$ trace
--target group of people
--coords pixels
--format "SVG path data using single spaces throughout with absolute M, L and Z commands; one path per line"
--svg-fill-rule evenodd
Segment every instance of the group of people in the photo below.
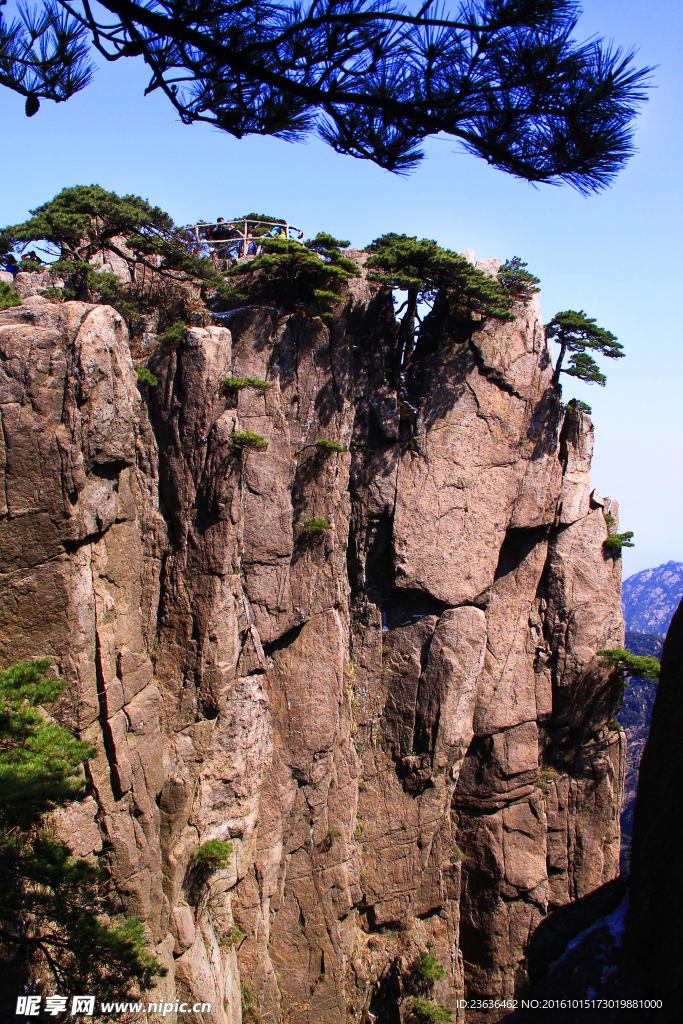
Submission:
M 223 217 L 218 217 L 215 225 L 210 226 L 207 230 L 207 241 L 216 242 L 226 241 L 225 245 L 217 249 L 217 256 L 222 259 L 230 259 L 257 255 L 263 250 L 259 239 L 266 238 L 287 238 L 289 233 L 289 237 L 299 239 L 303 237 L 303 232 L 293 228 L 288 229 L 286 224 L 275 224 L 271 230 L 255 238 L 252 231 L 247 230 L 246 235 L 238 228 L 235 222 L 226 222 Z M 247 221 L 246 227 L 250 226 Z
M 19 264 L 24 261 L 28 261 L 40 264 L 43 262 L 33 250 L 19 258 L 19 263 L 15 254 L 9 254 L 6 259 L 5 271 L 11 273 L 14 279 L 22 269 Z

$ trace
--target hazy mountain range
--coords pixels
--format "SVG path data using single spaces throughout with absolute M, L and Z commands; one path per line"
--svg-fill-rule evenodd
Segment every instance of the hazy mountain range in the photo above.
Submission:
M 672 560 L 655 568 L 646 569 L 631 576 L 622 583 L 622 607 L 627 631 L 656 633 L 662 636 L 666 634 L 673 615 L 683 595 L 683 563 Z

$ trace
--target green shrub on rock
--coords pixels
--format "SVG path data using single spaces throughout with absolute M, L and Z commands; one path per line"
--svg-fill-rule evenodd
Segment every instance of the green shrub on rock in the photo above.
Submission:
M 22 305 L 23 301 L 20 295 L 12 286 L 5 282 L 0 282 L 0 309 L 5 309 L 17 306 Z
M 181 320 L 176 321 L 162 333 L 158 337 L 159 346 L 165 349 L 174 350 L 184 341 L 187 330 L 187 324 Z
M 540 279 L 525 269 L 528 263 L 522 261 L 520 257 L 516 256 L 506 262 L 500 267 L 497 280 L 509 293 L 518 298 L 525 298 L 539 291 Z
M 233 450 L 238 451 L 250 450 L 262 452 L 267 450 L 268 444 L 262 436 L 252 432 L 248 431 L 244 432 L 231 434 L 230 442 Z
M 451 1024 L 452 1020 L 452 1012 L 446 1007 L 441 1004 L 436 1004 L 428 1000 L 419 998 L 413 998 L 410 1005 L 411 1017 L 412 1021 L 416 1024 Z
M 215 839 L 208 841 L 200 846 L 195 853 L 194 858 L 197 864 L 217 869 L 228 867 L 233 847 L 231 842 Z
M 323 518 L 319 517 L 312 517 L 302 523 L 306 531 L 311 534 L 319 534 L 326 530 L 333 529 L 332 525 Z
M 572 407 L 577 410 L 590 415 L 592 414 L 592 408 L 585 402 L 579 399 L 573 398 L 567 404 L 567 408 Z
M 273 383 L 259 378 L 246 377 L 240 378 L 230 376 L 225 378 L 221 381 L 221 385 L 227 390 L 239 390 L 251 388 L 264 394 L 267 389 L 274 387 Z
M 632 540 L 634 535 L 633 531 L 628 531 L 621 533 L 609 534 L 603 543 L 608 549 L 617 553 L 621 552 L 622 547 L 634 547 Z
M 415 971 L 422 980 L 432 983 L 443 979 L 445 972 L 443 966 L 439 963 L 437 959 L 424 950 L 419 955 L 415 964 Z
M 346 446 L 327 439 L 318 439 L 315 443 L 316 448 L 322 451 L 325 451 L 342 453 L 347 451 Z
M 145 366 L 135 362 L 134 366 L 137 376 L 138 385 L 154 387 L 157 385 L 158 381 L 157 377 Z

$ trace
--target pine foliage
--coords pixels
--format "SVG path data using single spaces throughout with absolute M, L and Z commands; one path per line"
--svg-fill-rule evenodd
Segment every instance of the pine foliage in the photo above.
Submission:
M 633 677 L 654 680 L 659 679 L 660 669 L 660 660 L 654 656 L 639 656 L 627 650 L 614 648 L 597 651 L 598 655 L 605 664 L 621 670 L 623 674 Z
M 160 970 L 154 957 L 145 950 L 142 924 L 134 919 L 113 924 L 109 919 L 117 912 L 104 871 L 82 859 L 73 859 L 65 845 L 52 838 L 45 814 L 83 796 L 87 788 L 82 763 L 96 753 L 91 745 L 73 737 L 66 729 L 50 720 L 43 709 L 57 701 L 66 683 L 50 675 L 50 661 L 44 659 L 14 665 L 0 673 L 0 875 L 3 881 L 3 896 L 0 906 L 0 954 L 7 965 L 13 963 L 26 985 L 39 974 L 50 973 L 62 991 L 81 992 L 90 990 L 105 998 L 148 988 Z
M 263 251 L 247 263 L 234 265 L 227 275 L 239 279 L 238 290 L 247 293 L 250 303 L 270 305 L 286 312 L 304 309 L 318 315 L 327 322 L 331 322 L 332 308 L 341 299 L 340 288 L 345 281 L 360 274 L 358 267 L 341 253 L 342 243 L 326 234 L 321 234 L 304 244 L 281 238 L 264 238 L 259 241 Z
M 451 1024 L 452 1018 L 452 1013 L 447 1007 L 422 998 L 413 998 L 410 1003 L 410 1016 L 411 1024 L 446 1024 Z
M 195 863 L 214 869 L 227 868 L 229 865 L 233 847 L 230 842 L 216 839 L 210 840 L 198 847 L 195 853 Z
M 373 277 L 395 289 L 416 293 L 417 302 L 432 302 L 438 290 L 446 291 L 459 305 L 475 314 L 502 320 L 515 319 L 510 310 L 509 297 L 496 279 L 488 277 L 474 267 L 465 257 L 439 246 L 436 241 L 403 234 L 389 233 L 374 240 L 366 249 L 372 254 L 366 265 L 375 271 Z
M 154 387 L 157 385 L 158 381 L 156 375 L 151 372 L 148 367 L 135 362 L 134 366 L 137 376 L 138 385 Z
M 604 541 L 605 546 L 618 554 L 624 546 L 631 548 L 635 546 L 632 540 L 634 535 L 633 531 L 626 531 L 622 533 L 610 533 Z
M 367 247 L 370 257 L 366 263 L 371 279 L 384 286 L 408 294 L 395 315 L 403 314 L 398 324 L 391 370 L 391 386 L 402 392 L 422 328 L 418 309 L 425 306 L 432 311 L 429 321 L 430 329 L 434 329 L 435 321 L 442 324 L 449 319 L 476 325 L 488 317 L 503 321 L 514 320 L 511 297 L 496 279 L 486 276 L 461 255 L 441 247 L 436 241 L 391 232 L 376 239 Z
M 268 443 L 262 436 L 249 431 L 243 432 L 235 432 L 230 435 L 230 443 L 233 451 L 238 452 L 246 451 L 250 450 L 260 452 L 266 451 L 268 447 Z
M 567 409 L 572 408 L 576 410 L 584 413 L 588 415 L 592 415 L 592 408 L 585 402 L 579 399 L 573 398 L 567 404 Z
M 442 980 L 445 974 L 445 970 L 438 960 L 425 950 L 420 952 L 415 965 L 415 970 L 418 976 L 425 982 L 432 984 L 437 981 Z
M 321 517 L 312 517 L 302 523 L 302 525 L 307 533 L 313 535 L 317 535 L 333 528 L 331 524 L 325 519 Z
M 20 295 L 11 285 L 6 282 L 0 281 L 0 310 L 9 308 L 21 305 L 23 301 Z
M 315 446 L 319 451 L 331 453 L 333 452 L 338 453 L 343 453 L 347 451 L 346 446 L 334 441 L 327 439 L 319 439 L 315 441 Z
M 89 84 L 95 69 L 89 55 L 93 47 L 109 61 L 142 56 L 152 75 L 147 91 L 161 90 L 185 124 L 206 121 L 238 138 L 251 133 L 299 141 L 315 132 L 338 152 L 370 160 L 391 171 L 406 172 L 422 159 L 423 140 L 442 131 L 466 150 L 508 173 L 529 181 L 568 182 L 585 193 L 607 185 L 633 152 L 632 125 L 637 108 L 644 99 L 650 69 L 636 69 L 633 55 L 595 38 L 585 43 L 573 38 L 581 8 L 572 0 L 469 0 L 443 6 L 434 0 L 414 10 L 395 0 L 307 0 L 303 3 L 217 0 L 107 0 L 106 7 L 70 4 L 70 0 L 42 0 L 37 9 L 20 7 L 12 20 L 0 17 L 0 83 L 26 97 L 26 114 L 34 117 L 43 97 L 62 102 Z
M 515 256 L 500 266 L 497 280 L 513 297 L 522 299 L 526 298 L 540 290 L 538 286 L 541 280 L 526 269 L 528 264 L 522 261 L 521 257 Z
M 557 313 L 546 326 L 545 333 L 548 342 L 554 341 L 561 346 L 553 377 L 557 383 L 561 372 L 590 384 L 595 383 L 601 386 L 605 386 L 606 378 L 589 352 L 595 352 L 612 359 L 622 358 L 625 354 L 622 346 L 611 332 L 598 326 L 595 319 L 590 318 L 582 311 L 569 310 Z M 564 356 L 567 352 L 571 355 L 568 369 L 563 367 Z
M 221 383 L 225 390 L 230 391 L 249 389 L 254 389 L 264 394 L 266 390 L 274 387 L 273 383 L 259 378 L 243 377 L 245 378 L 237 378 L 230 376 L 223 379 Z
M 197 252 L 196 241 L 190 233 L 175 226 L 170 216 L 161 209 L 134 195 L 119 196 L 96 185 L 67 187 L 51 200 L 31 211 L 31 217 L 24 222 L 6 227 L 0 232 L 0 247 L 18 249 L 32 242 L 41 242 L 52 271 L 63 276 L 68 290 L 79 300 L 102 302 L 113 305 L 131 326 L 138 316 L 155 308 L 161 311 L 162 324 L 172 322 L 174 309 L 168 293 L 184 281 L 196 281 L 227 297 L 234 293 L 210 259 Z M 100 268 L 113 253 L 129 268 L 130 283 Z

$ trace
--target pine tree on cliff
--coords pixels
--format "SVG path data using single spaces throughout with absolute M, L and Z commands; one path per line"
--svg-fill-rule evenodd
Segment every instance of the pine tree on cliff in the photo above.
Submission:
M 83 301 L 103 301 L 112 305 L 130 322 L 151 306 L 171 306 L 163 290 L 150 288 L 150 279 L 164 280 L 171 285 L 188 278 L 208 285 L 226 297 L 234 293 L 210 260 L 196 253 L 196 239 L 187 231 L 177 227 L 167 213 L 135 195 L 120 196 L 97 185 L 66 187 L 52 199 L 31 211 L 31 217 L 23 223 L 6 227 L 0 231 L 0 251 L 11 252 L 31 242 L 42 242 L 51 270 L 66 277 L 68 286 L 64 292 L 51 298 L 76 298 Z M 128 286 L 113 274 L 101 271 L 96 260 L 105 261 L 113 253 L 127 265 L 132 284 Z
M 573 0 L 468 0 L 452 8 L 429 1 L 414 12 L 397 0 L 309 0 L 303 3 L 220 0 L 102 0 L 102 5 L 75 5 L 69 0 L 42 0 L 42 11 L 20 7 L 13 22 L 0 16 L 0 83 L 26 97 L 26 115 L 36 115 L 42 97 L 61 102 L 89 84 L 95 68 L 88 57 L 91 45 L 109 61 L 141 55 L 151 70 L 149 90 L 162 90 L 186 124 L 205 120 L 238 138 L 253 133 L 297 141 L 314 131 L 338 152 L 370 160 L 391 171 L 405 172 L 421 161 L 424 138 L 443 132 L 459 141 L 464 149 L 508 173 L 529 181 L 567 182 L 583 192 L 598 190 L 610 182 L 632 153 L 632 123 L 651 69 L 634 67 L 633 56 L 596 39 L 582 44 L 572 37 L 581 11 Z
M 65 845 L 53 838 L 46 814 L 85 795 L 83 763 L 97 752 L 90 745 L 73 737 L 66 729 L 50 720 L 42 709 L 55 703 L 66 683 L 49 675 L 50 660 L 45 659 L 15 665 L 0 672 L 0 873 L 3 897 L 0 901 L 0 960 L 7 976 L 14 974 L 15 992 L 50 973 L 60 994 L 91 992 L 100 997 L 121 998 L 133 988 L 149 988 L 156 973 L 164 973 L 144 948 L 142 924 L 134 920 L 114 924 L 104 915 L 115 916 L 119 909 L 110 897 L 105 872 L 83 859 L 73 859 Z
M 341 240 L 322 232 L 303 244 L 283 238 L 259 238 L 261 252 L 247 264 L 237 264 L 228 271 L 228 276 L 238 279 L 238 294 L 246 294 L 250 303 L 274 306 L 285 312 L 300 310 L 312 312 L 329 324 L 332 318 L 332 307 L 341 299 L 337 290 L 345 280 L 361 275 L 358 267 L 340 251 L 349 245 L 349 240 Z
M 625 354 L 622 346 L 611 332 L 598 326 L 595 319 L 587 317 L 583 311 L 568 310 L 556 314 L 545 328 L 546 340 L 556 342 L 561 347 L 553 375 L 553 382 L 557 385 L 561 372 L 590 384 L 595 383 L 601 386 L 605 386 L 606 378 L 589 352 L 594 351 L 613 359 L 623 358 Z M 567 352 L 571 353 L 569 366 L 565 369 L 562 362 Z
M 450 307 L 456 307 L 464 317 L 490 317 L 504 321 L 514 319 L 514 314 L 510 312 L 511 300 L 508 291 L 494 278 L 488 277 L 474 267 L 465 257 L 441 247 L 433 240 L 410 237 L 404 234 L 388 233 L 373 241 L 366 249 L 371 255 L 366 264 L 375 280 L 407 294 L 406 300 L 396 312 L 403 314 L 398 326 L 393 373 L 393 387 L 399 387 L 398 379 L 410 365 L 419 331 L 419 307 L 423 305 L 432 308 L 438 300 Z

